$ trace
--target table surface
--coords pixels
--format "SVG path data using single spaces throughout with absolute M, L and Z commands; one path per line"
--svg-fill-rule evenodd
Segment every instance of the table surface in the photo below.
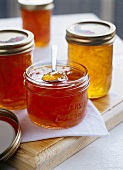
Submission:
M 53 169 L 56 170 L 115 170 L 123 170 L 123 137 L 123 122 L 116 127 L 112 130 L 110 132 L 110 136 L 100 138 L 95 141 L 71 157 L 55 168 Z M 36 48 L 34 51 L 34 62 L 36 62 L 40 60 L 49 60 L 50 58 L 50 48 L 51 44 L 57 44 L 59 49 L 58 56 L 58 58 L 66 59 L 67 55 L 67 43 L 65 39 L 66 27 L 75 22 L 77 22 L 85 20 L 98 20 L 98 18 L 93 14 L 74 14 L 70 15 L 66 15 L 52 16 L 51 23 L 51 41 L 49 45 L 47 47 L 43 48 Z M 116 37 L 116 39 L 114 45 L 114 50 L 113 67 L 123 70 L 122 64 L 123 62 L 123 43 L 119 37 Z M 10 19 L 0 19 L 0 28 L 21 28 L 21 18 L 12 18 Z M 13 170 L 15 169 L 5 164 L 0 164 L 0 170 Z M 37 51 L 39 54 L 39 50 L 41 55 L 37 55 Z

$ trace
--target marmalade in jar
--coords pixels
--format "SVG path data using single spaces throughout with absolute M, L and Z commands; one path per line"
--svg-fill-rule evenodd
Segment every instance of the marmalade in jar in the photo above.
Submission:
M 75 61 L 79 63 L 84 65 L 87 69 L 90 77 L 90 85 L 88 89 L 88 97 L 91 98 L 98 98 L 106 95 L 108 92 L 111 86 L 112 74 L 112 66 L 113 48 L 113 44 L 115 33 L 115 26 L 112 24 L 108 22 L 100 21 L 92 21 L 90 22 L 83 22 L 75 24 L 74 24 L 67 29 L 66 38 L 68 42 L 68 59 L 72 61 Z
M 31 32 L 24 30 L 1 30 L 0 33 L 0 107 L 12 110 L 16 110 L 21 109 L 26 107 L 26 91 L 24 87 L 23 80 L 24 80 L 23 76 L 25 69 L 31 65 L 32 63 L 32 52 L 34 44 L 33 35 Z
M 88 70 L 88 71 L 90 78 L 90 83 L 91 81 L 88 91 L 88 97 L 91 98 L 96 98 L 104 96 L 107 94 L 111 86 L 112 72 L 112 59 L 113 45 L 98 46 L 81 46 L 74 44 L 69 44 L 68 47 L 68 51 L 69 51 L 68 55 L 70 60 L 78 62 L 85 65 Z
M 42 47 L 47 46 L 50 40 L 50 21 L 52 13 L 53 4 L 53 0 L 44 0 L 46 1 L 40 0 L 31 0 L 33 1 L 18 0 L 18 1 L 20 4 L 22 20 L 22 24 L 23 28 L 28 30 L 32 32 L 34 34 L 35 46 L 38 47 Z
M 45 128 L 59 129 L 64 128 L 68 128 L 76 125 L 81 122 L 86 114 L 87 102 L 88 101 L 87 94 L 87 89 L 89 85 L 89 79 L 87 71 L 85 67 L 74 62 L 67 62 L 67 63 L 63 61 L 57 63 L 57 71 L 63 72 L 67 77 L 66 81 L 61 82 L 63 81 L 52 83 L 47 81 L 47 82 L 43 81 L 42 79 L 43 75 L 48 73 L 52 70 L 50 64 L 42 65 L 42 63 L 35 64 L 26 69 L 26 71 L 24 75 L 25 79 L 25 82 L 24 80 L 27 96 L 27 108 L 30 119 L 36 124 Z

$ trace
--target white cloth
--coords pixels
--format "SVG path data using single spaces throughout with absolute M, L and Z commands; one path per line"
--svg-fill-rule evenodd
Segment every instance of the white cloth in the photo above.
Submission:
M 70 136 L 104 136 L 109 135 L 102 117 L 98 110 L 96 108 L 90 100 L 89 99 L 87 109 L 87 113 L 85 117 L 81 123 L 71 128 L 58 130 L 46 129 L 36 125 L 32 122 L 28 116 L 27 109 L 25 109 L 18 111 L 14 111 L 14 112 L 18 118 L 21 126 L 22 132 L 22 138 L 21 142 L 27 142 L 41 140 L 51 138 L 61 137 Z

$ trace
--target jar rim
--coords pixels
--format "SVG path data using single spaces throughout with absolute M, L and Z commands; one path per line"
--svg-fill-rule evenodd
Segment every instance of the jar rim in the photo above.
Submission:
M 68 64 L 72 63 L 70 64 L 75 64 L 80 66 L 80 67 L 84 69 L 85 72 L 83 76 L 76 80 L 71 80 L 60 83 L 48 83 L 42 80 L 41 82 L 35 80 L 29 76 L 29 72 L 32 68 L 34 71 L 35 67 L 38 68 L 37 66 L 41 67 L 44 66 L 51 66 L 51 63 L 46 62 L 46 63 L 39 62 L 35 63 L 27 68 L 25 71 L 24 76 L 25 80 L 26 80 L 34 84 L 38 87 L 39 86 L 40 88 L 40 86 L 42 87 L 51 89 L 54 88 L 58 89 L 63 88 L 67 88 L 72 85 L 73 86 L 75 86 L 75 84 L 83 84 L 83 86 L 87 85 L 88 88 L 89 82 L 89 78 L 88 71 L 85 66 L 79 63 L 75 62 L 68 60 L 70 61 L 64 60 L 57 60 L 57 66 L 61 65 L 64 66 L 71 66 Z M 73 65 L 72 67 L 81 71 L 82 70 L 78 68 Z M 68 65 L 63 65 L 65 63 Z

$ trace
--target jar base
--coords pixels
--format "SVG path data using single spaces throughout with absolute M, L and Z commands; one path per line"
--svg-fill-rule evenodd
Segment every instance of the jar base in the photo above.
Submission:
M 68 121 L 67 126 L 59 126 L 61 125 L 57 126 L 56 123 L 52 123 L 52 125 L 49 125 L 45 123 L 45 125 L 42 120 L 42 123 L 38 121 L 34 120 L 34 118 L 31 118 L 33 117 L 29 115 L 30 120 L 35 124 L 43 128 L 48 129 L 52 129 L 56 130 L 65 129 L 71 128 L 77 125 L 82 122 L 83 118 L 84 120 L 85 115 L 82 116 L 84 117 L 80 118 L 82 119 L 78 121 L 75 123 L 74 121 L 73 125 L 68 126 L 70 125 L 68 125 L 69 123 Z M 45 120 L 45 122 L 46 122 L 46 121 Z
M 35 47 L 38 47 L 36 48 L 40 47 L 44 47 L 48 46 L 49 42 L 50 41 L 47 42 L 35 41 Z
M 103 97 L 107 95 L 108 93 L 108 91 L 101 93 L 94 92 L 92 93 L 93 92 L 88 92 L 88 98 L 91 99 L 95 99 Z
M 10 110 L 19 110 L 23 109 L 27 107 L 26 100 L 23 101 L 11 102 L 6 103 L 8 102 L 4 103 L 0 103 L 0 108 L 2 108 Z

